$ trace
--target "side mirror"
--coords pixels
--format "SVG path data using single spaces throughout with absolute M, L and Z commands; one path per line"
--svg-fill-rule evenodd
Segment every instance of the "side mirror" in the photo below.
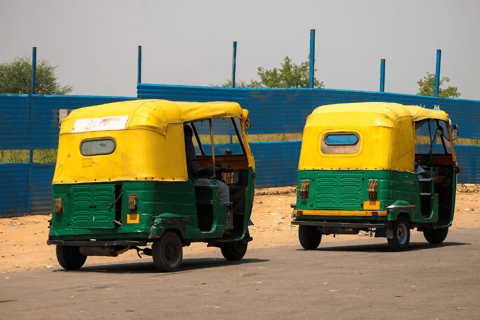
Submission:
M 444 133 L 443 128 L 444 127 L 438 127 L 436 131 L 436 135 L 439 136 L 443 136 Z
M 248 133 L 251 127 L 251 123 L 249 119 L 246 119 L 245 124 L 246 131 L 246 135 L 248 135 Z
M 457 125 L 453 125 L 451 129 L 452 141 L 456 140 L 458 137 L 459 136 L 458 127 Z

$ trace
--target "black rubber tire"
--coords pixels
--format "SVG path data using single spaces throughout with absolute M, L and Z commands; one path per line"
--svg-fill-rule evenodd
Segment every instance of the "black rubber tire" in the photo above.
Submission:
M 155 267 L 159 270 L 163 272 L 172 272 L 178 270 L 182 262 L 183 254 L 183 246 L 180 237 L 174 232 L 170 231 L 165 233 L 160 239 L 153 244 L 152 249 L 152 254 Z
M 443 242 L 446 238 L 448 234 L 448 226 L 447 228 L 437 229 L 427 230 L 429 231 L 424 231 L 424 236 L 427 241 L 432 244 L 439 244 Z
M 241 241 L 238 241 L 226 243 L 221 247 L 221 252 L 225 259 L 229 260 L 230 261 L 237 261 L 242 259 L 246 253 L 248 248 L 248 242 L 243 240 L 239 240 Z
M 409 244 L 410 236 L 410 229 L 408 221 L 403 217 L 398 217 L 396 221 L 394 222 L 393 227 L 393 239 L 387 239 L 389 247 L 394 251 L 402 251 L 406 250 Z
M 317 227 L 311 226 L 300 225 L 299 228 L 299 240 L 302 247 L 307 250 L 313 250 L 317 249 L 321 241 L 322 237 L 322 233 L 318 231 Z
M 80 248 L 76 246 L 70 246 L 56 245 L 56 253 L 57 259 L 59 263 L 64 269 L 69 270 L 77 270 L 81 268 L 84 264 L 87 258 L 86 256 L 82 254 L 79 250 Z

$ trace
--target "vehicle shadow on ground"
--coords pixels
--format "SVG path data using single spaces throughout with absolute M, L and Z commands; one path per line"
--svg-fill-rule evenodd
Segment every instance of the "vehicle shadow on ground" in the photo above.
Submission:
M 167 272 L 163 273 L 156 269 L 151 257 L 148 261 L 143 261 L 127 263 L 120 263 L 100 265 L 85 266 L 76 272 L 108 273 L 114 273 L 123 274 L 127 273 L 134 274 L 146 274 L 151 273 L 168 274 L 172 274 L 186 272 L 194 270 L 241 265 L 245 264 L 266 262 L 269 259 L 244 259 L 237 261 L 231 261 L 221 258 L 198 258 L 184 259 L 178 271 L 171 273 Z M 56 272 L 73 272 L 62 269 L 53 271 Z
M 324 247 L 320 244 L 319 248 L 311 251 L 326 252 L 324 251 L 333 252 L 392 252 L 392 251 L 386 242 L 385 244 L 373 244 L 351 245 L 342 245 L 336 246 Z M 432 244 L 420 242 L 410 242 L 410 243 L 406 251 L 426 250 L 439 248 L 444 247 L 456 246 L 471 245 L 471 243 L 451 242 L 445 242 L 441 244 Z M 307 251 L 302 248 L 296 250 L 299 251 Z

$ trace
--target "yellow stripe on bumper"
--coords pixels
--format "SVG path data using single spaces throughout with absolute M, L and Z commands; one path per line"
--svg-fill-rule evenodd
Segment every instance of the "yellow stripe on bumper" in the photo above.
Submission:
M 387 216 L 387 211 L 331 211 L 309 210 L 294 210 L 294 214 L 297 216 L 298 215 L 323 216 L 357 216 L 355 217 L 362 216 L 366 217 L 375 216 Z

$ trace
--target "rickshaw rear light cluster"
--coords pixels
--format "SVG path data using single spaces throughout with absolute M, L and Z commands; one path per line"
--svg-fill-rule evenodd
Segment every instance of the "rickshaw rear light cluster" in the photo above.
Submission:
M 377 179 L 370 179 L 368 185 L 368 196 L 370 201 L 375 201 L 377 200 L 378 192 L 378 184 Z
M 309 192 L 309 187 L 310 181 L 308 180 L 302 180 L 302 182 L 300 188 L 300 197 L 302 201 L 306 201 L 308 200 Z
M 55 199 L 55 203 L 54 207 L 55 209 L 55 213 L 60 214 L 64 213 L 63 212 L 63 198 L 61 197 Z
M 129 197 L 128 206 L 129 204 L 129 209 L 132 211 L 136 211 L 138 206 L 138 201 L 137 194 L 130 194 Z

